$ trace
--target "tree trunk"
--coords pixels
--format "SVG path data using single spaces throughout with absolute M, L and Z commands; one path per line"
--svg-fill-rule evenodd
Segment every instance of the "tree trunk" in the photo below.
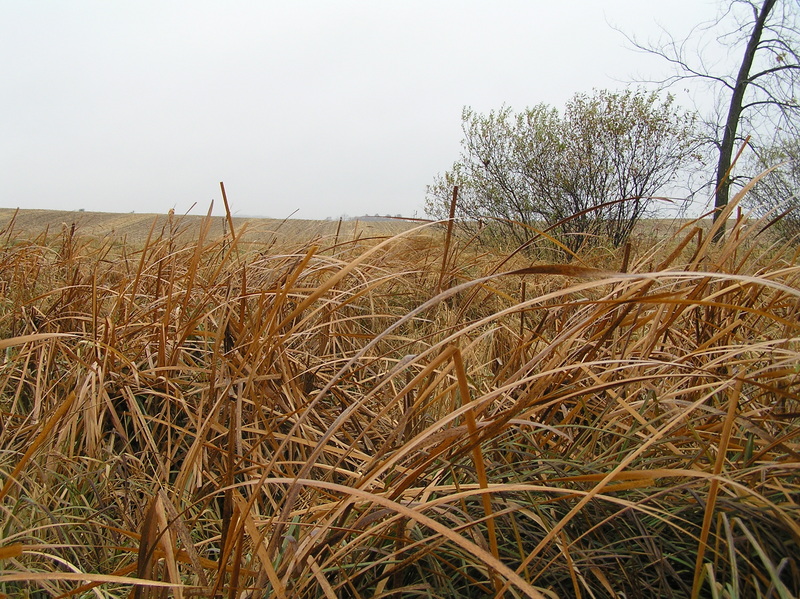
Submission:
M 753 27 L 736 80 L 731 98 L 723 135 L 719 150 L 719 157 L 717 169 L 714 222 L 729 202 L 730 182 L 730 172 L 737 131 L 742 111 L 744 97 L 747 86 L 750 82 L 750 70 L 754 60 L 767 18 L 778 0 L 765 0 L 760 10 Z M 724 223 L 716 233 L 715 240 L 719 240 L 725 232 Z

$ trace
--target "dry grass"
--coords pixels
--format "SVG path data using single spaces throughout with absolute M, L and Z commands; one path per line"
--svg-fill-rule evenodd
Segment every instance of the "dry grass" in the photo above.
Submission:
M 97 237 L 138 248 L 144 244 L 154 226 L 157 231 L 170 224 L 168 215 L 129 213 L 108 213 L 76 211 L 0 209 L 0 230 L 18 237 L 44 234 L 48 237 L 61 234 L 64 227 L 75 226 L 82 236 Z M 231 217 L 235 230 L 245 230 L 239 241 L 240 245 L 267 250 L 275 246 L 293 245 L 336 237 L 337 233 L 341 239 L 365 238 L 395 235 L 410 229 L 412 225 L 400 219 L 366 220 L 316 220 Z M 186 215 L 173 218 L 173 222 L 178 221 L 181 232 L 197 235 L 206 217 L 195 215 Z M 218 237 L 226 234 L 227 221 L 226 217 L 215 217 L 210 220 L 209 236 Z
M 791 597 L 800 593 L 799 420 L 800 267 L 795 248 L 770 246 L 756 236 L 760 226 L 739 221 L 719 246 L 690 222 L 672 237 L 634 248 L 624 273 L 616 272 L 624 258 L 611 251 L 584 258 L 584 266 L 531 266 L 520 258 L 483 253 L 472 242 L 456 239 L 445 261 L 440 234 L 426 227 L 392 237 L 329 235 L 304 243 L 253 244 L 238 226 L 215 235 L 210 218 L 188 231 L 177 218 L 157 225 L 139 245 L 71 229 L 31 237 L 6 226 L 1 253 L 0 488 L 0 590 L 9 596 L 204 597 Z

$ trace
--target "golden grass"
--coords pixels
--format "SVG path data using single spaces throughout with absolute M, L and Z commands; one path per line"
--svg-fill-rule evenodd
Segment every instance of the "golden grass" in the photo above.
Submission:
M 0 209 L 0 230 L 11 233 L 12 237 L 29 237 L 47 232 L 47 237 L 60 235 L 65 227 L 75 226 L 82 236 L 102 238 L 134 247 L 142 247 L 154 226 L 156 231 L 169 226 L 171 218 L 165 214 L 127 213 L 107 213 L 83 211 L 30 210 Z M 399 219 L 381 220 L 330 220 L 278 219 L 247 217 L 231 217 L 235 230 L 246 228 L 244 236 L 239 242 L 263 250 L 278 246 L 295 246 L 317 239 L 335 238 L 338 233 L 341 240 L 396 235 L 413 227 L 410 223 Z M 181 231 L 195 235 L 207 218 L 201 215 L 185 215 L 172 218 L 173 226 L 178 226 Z M 210 220 L 209 234 L 214 237 L 224 236 L 229 228 L 226 217 L 215 217 Z
M 502 255 L 456 236 L 444 257 L 441 231 L 425 226 L 392 236 L 328 232 L 299 241 L 255 239 L 235 218 L 215 232 L 211 217 L 192 224 L 165 217 L 136 243 L 109 236 L 81 234 L 81 227 L 39 233 L 5 224 L 0 252 L 0 411 L 0 510 L 0 592 L 14 596 L 91 597 L 548 597 L 791 597 L 800 592 L 799 384 L 800 274 L 796 249 L 770 245 L 757 236 L 759 225 L 740 218 L 719 245 L 702 228 L 689 222 L 673 236 L 634 246 L 628 257 L 609 250 L 582 257 L 583 265 L 530 264 L 522 255 Z

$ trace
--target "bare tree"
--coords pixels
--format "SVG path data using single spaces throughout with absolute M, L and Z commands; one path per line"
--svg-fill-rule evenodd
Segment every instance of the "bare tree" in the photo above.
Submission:
M 796 96 L 800 75 L 800 29 L 798 25 L 800 10 L 797 0 L 729 0 L 722 15 L 713 22 L 700 25 L 685 39 L 679 42 L 666 31 L 666 40 L 655 44 L 643 43 L 626 34 L 627 39 L 637 48 L 664 58 L 675 67 L 675 75 L 656 82 L 665 87 L 689 80 L 703 80 L 716 89 L 723 110 L 707 118 L 706 123 L 716 155 L 715 184 L 715 220 L 729 201 L 731 184 L 737 181 L 731 174 L 733 157 L 737 147 L 748 137 L 755 152 L 775 145 L 777 139 L 796 136 L 800 122 L 800 105 Z M 689 42 L 714 34 L 714 42 L 733 55 L 740 51 L 741 59 L 735 72 L 726 72 L 718 66 L 710 66 L 702 52 L 694 53 L 695 44 Z

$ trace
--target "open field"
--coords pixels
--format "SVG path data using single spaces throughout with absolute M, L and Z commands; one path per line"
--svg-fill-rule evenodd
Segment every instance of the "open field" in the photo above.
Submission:
M 800 593 L 800 271 L 797 248 L 769 243 L 756 223 L 737 220 L 721 243 L 711 244 L 707 224 L 686 222 L 668 235 L 656 226 L 638 236 L 626 259 L 621 250 L 601 247 L 566 264 L 549 264 L 457 236 L 446 249 L 443 230 L 400 222 L 341 223 L 253 221 L 172 217 L 0 211 L 0 511 L 0 592 L 10 597 L 395 597 L 793 597 Z
M 37 235 L 45 231 L 55 235 L 61 234 L 63 227 L 75 228 L 81 235 L 112 238 L 132 246 L 143 245 L 152 231 L 157 233 L 171 225 L 167 214 L 109 213 L 74 211 L 0 209 L 0 230 L 5 230 L 13 220 L 12 234 Z M 412 228 L 408 222 L 400 220 L 369 220 L 327 221 L 292 219 L 284 220 L 261 218 L 246 218 L 232 217 L 235 231 L 244 231 L 241 243 L 261 244 L 265 247 L 333 238 L 339 230 L 341 239 L 393 235 Z M 192 231 L 196 233 L 206 217 L 194 215 L 175 215 L 172 222 L 173 232 Z M 215 217 L 210 220 L 209 236 L 215 237 L 225 234 L 226 217 Z

